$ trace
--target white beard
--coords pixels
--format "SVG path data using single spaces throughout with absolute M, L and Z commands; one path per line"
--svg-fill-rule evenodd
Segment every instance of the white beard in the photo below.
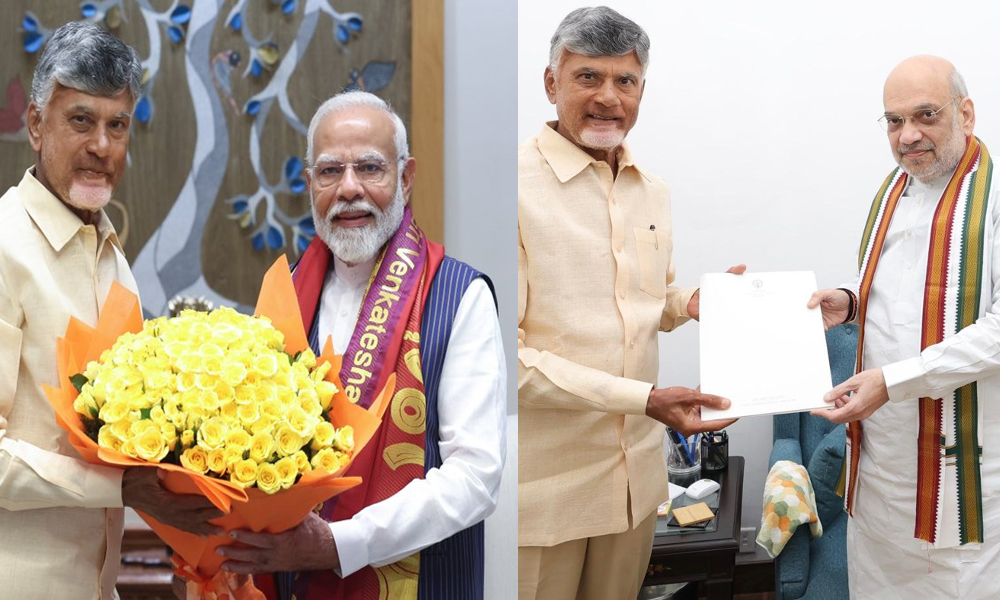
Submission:
M 92 212 L 96 212 L 104 207 L 111 200 L 112 188 L 105 186 L 84 186 L 73 182 L 70 188 L 67 201 L 69 205 L 75 208 Z
M 598 132 L 588 129 L 584 129 L 580 134 L 581 140 L 586 147 L 594 149 L 605 150 L 616 148 L 621 145 L 625 137 L 624 133 L 620 131 Z
M 336 257 L 349 264 L 355 264 L 374 259 L 382 247 L 395 233 L 401 224 L 405 208 L 405 201 L 402 189 L 401 177 L 397 184 L 395 193 L 392 200 L 384 212 L 367 200 L 352 202 L 335 202 L 330 208 L 324 218 L 317 214 L 314 201 L 312 210 L 316 233 L 328 246 Z M 333 227 L 331 221 L 336 214 L 361 210 L 369 211 L 375 218 L 374 224 L 356 228 Z

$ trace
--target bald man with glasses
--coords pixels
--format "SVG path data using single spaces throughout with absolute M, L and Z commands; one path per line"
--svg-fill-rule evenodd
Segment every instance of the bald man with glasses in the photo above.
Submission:
M 845 505 L 849 514 L 847 553 L 851 599 L 997 598 L 1000 575 L 1000 342 L 1000 203 L 992 160 L 986 145 L 973 135 L 976 113 L 962 77 L 951 63 L 939 57 L 917 56 L 898 64 L 885 81 L 883 125 L 898 167 L 890 173 L 875 196 L 859 248 L 859 277 L 853 285 L 815 293 L 809 307 L 821 306 L 827 328 L 851 321 L 859 325 L 857 374 L 826 394 L 832 409 L 813 411 L 837 423 L 848 423 Z

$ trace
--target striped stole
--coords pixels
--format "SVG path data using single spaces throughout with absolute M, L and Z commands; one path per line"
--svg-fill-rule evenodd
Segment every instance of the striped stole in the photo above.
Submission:
M 983 542 L 982 492 L 980 475 L 982 426 L 976 385 L 973 381 L 941 399 L 923 398 L 919 399 L 918 472 L 914 537 L 941 548 Z M 993 166 L 988 150 L 977 138 L 971 137 L 956 170 L 939 201 L 932 221 L 922 320 L 921 350 L 937 343 L 976 321 L 985 311 L 980 301 L 983 292 L 985 227 L 988 216 L 988 199 Z M 909 177 L 897 168 L 886 179 L 873 202 L 859 252 L 859 336 L 856 370 L 863 371 L 864 334 L 868 299 L 892 217 Z M 845 505 L 848 513 L 853 515 L 863 426 L 861 421 L 848 424 Z

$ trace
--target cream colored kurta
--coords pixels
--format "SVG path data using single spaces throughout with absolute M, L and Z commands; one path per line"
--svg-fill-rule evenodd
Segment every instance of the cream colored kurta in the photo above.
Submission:
M 987 600 L 1000 597 L 1000 405 L 1000 202 L 1000 181 L 993 177 L 987 225 L 985 267 L 987 275 L 982 301 L 987 313 L 973 325 L 920 352 L 921 326 L 931 224 L 936 206 L 952 174 L 925 185 L 911 178 L 892 218 L 869 298 L 865 335 L 864 368 L 882 368 L 891 400 L 864 421 L 854 514 L 848 525 L 848 564 L 852 600 L 898 600 L 937 599 Z M 979 401 L 984 421 L 982 480 L 985 543 L 957 547 L 957 526 L 956 513 L 942 514 L 938 549 L 914 537 L 917 473 L 918 398 L 938 398 L 973 380 L 978 380 Z
M 56 341 L 65 331 L 71 316 L 93 326 L 113 280 L 136 292 L 136 285 L 109 220 L 103 212 L 98 226 L 86 225 L 28 172 L 17 187 L 9 189 L 0 199 L 0 597 L 23 600 L 118 598 L 114 588 L 119 567 L 123 517 L 121 493 L 121 470 L 92 466 L 80 459 L 58 424 L 40 386 L 57 386 Z
M 639 523 L 667 497 L 667 481 L 662 450 L 664 425 L 644 415 L 647 398 L 658 372 L 657 332 L 670 330 L 687 320 L 686 305 L 695 290 L 674 288 L 669 190 L 662 180 L 636 167 L 626 145 L 620 150 L 617 179 L 604 161 L 597 161 L 552 129 L 553 122 L 518 149 L 519 284 L 518 387 L 520 422 L 518 488 L 518 546 L 551 546 L 570 540 L 623 532 Z

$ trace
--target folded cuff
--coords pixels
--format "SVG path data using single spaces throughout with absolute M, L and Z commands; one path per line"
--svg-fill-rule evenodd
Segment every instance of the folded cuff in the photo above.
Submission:
M 920 398 L 922 394 L 920 387 L 921 380 L 925 374 L 921 357 L 915 357 L 883 366 L 882 370 L 890 402 L 901 402 Z
M 607 413 L 645 415 L 649 395 L 653 387 L 650 383 L 623 378 L 617 378 L 613 385 L 607 403 Z
M 369 553 L 361 523 L 352 518 L 346 520 L 329 523 L 330 529 L 333 536 L 339 558 L 340 567 L 334 570 L 339 577 L 345 578 L 363 568 L 369 564 Z

